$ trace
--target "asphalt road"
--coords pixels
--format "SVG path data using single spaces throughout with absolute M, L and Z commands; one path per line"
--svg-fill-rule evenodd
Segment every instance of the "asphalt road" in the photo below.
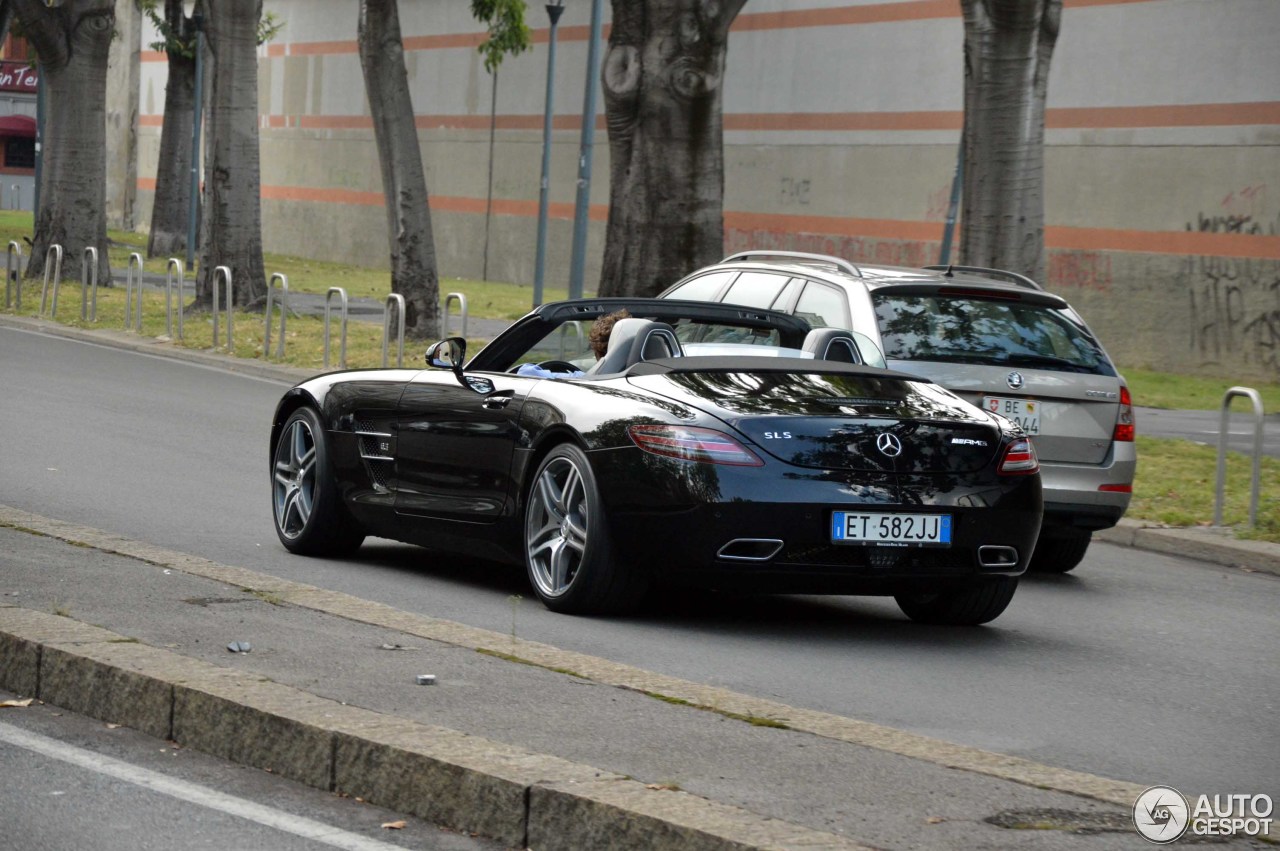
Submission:
M 561 617 L 528 602 L 518 607 L 520 636 L 681 677 L 1119 779 L 1211 792 L 1279 792 L 1273 757 L 1280 752 L 1280 692 L 1274 652 L 1280 580 L 1099 544 L 1073 575 L 1026 579 L 1009 610 L 989 628 L 956 631 L 908 624 L 891 601 L 856 598 L 790 598 L 739 600 L 694 595 L 639 617 L 612 620 Z M 499 631 L 513 628 L 513 594 L 529 595 L 522 574 L 384 542 L 372 542 L 349 562 L 291 557 L 278 545 L 269 519 L 267 429 L 282 384 L 0 326 L 0 503 L 436 616 Z
M 158 851 L 210 849 L 271 849 L 275 851 L 396 851 L 402 847 L 438 851 L 499 851 L 498 843 L 442 831 L 433 825 L 179 747 L 136 732 L 38 704 L 25 708 L 7 708 L 0 715 L 0 774 L 14 782 L 0 783 L 0 833 L 14 849 L 91 849 L 95 851 Z M 385 828 L 381 825 L 400 822 L 401 828 Z M 0 691 L 0 701 L 15 697 Z
M 1220 411 L 1187 411 L 1146 408 L 1137 408 L 1135 412 L 1138 433 L 1151 436 L 1180 438 L 1215 447 L 1220 444 Z M 1247 399 L 1234 399 L 1227 424 L 1228 446 L 1230 450 L 1251 455 L 1254 449 L 1257 419 Z M 1271 457 L 1280 457 L 1280 413 L 1264 411 L 1262 453 Z

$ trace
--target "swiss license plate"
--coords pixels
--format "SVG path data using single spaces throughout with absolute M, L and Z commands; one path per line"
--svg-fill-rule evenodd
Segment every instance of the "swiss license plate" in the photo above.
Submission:
M 1038 400 L 1031 399 L 988 396 L 984 396 L 983 405 L 986 410 L 1011 420 L 1017 424 L 1029 435 L 1038 435 L 1040 431 L 1040 409 Z
M 834 511 L 831 532 L 833 543 L 842 544 L 937 547 L 949 547 L 951 543 L 952 519 L 950 514 L 913 514 Z

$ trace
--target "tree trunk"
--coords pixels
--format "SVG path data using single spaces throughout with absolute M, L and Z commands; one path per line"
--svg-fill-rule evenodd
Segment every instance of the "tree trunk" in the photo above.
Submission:
M 374 127 L 384 190 L 391 264 L 392 290 L 405 298 L 406 334 L 419 339 L 433 339 L 439 336 L 439 283 L 428 196 L 405 63 L 396 0 L 360 0 L 358 42 L 364 80 Z
M 43 276 L 47 250 L 57 243 L 64 251 L 63 278 L 79 279 L 86 247 L 97 248 L 99 282 L 110 284 L 105 211 L 106 162 L 105 109 L 108 55 L 114 31 L 114 2 L 110 0 L 69 0 L 53 8 L 38 0 L 11 0 L 11 7 L 38 56 L 40 75 L 47 94 L 42 141 L 41 208 L 36 212 L 31 261 L 27 268 L 27 277 Z
M 261 231 L 257 61 L 258 25 L 263 0 L 223 0 L 206 4 L 207 14 L 205 32 L 211 67 L 207 131 L 207 160 L 201 228 L 200 260 L 195 307 L 208 307 L 212 298 L 212 279 L 217 266 L 227 266 L 232 274 L 235 305 L 253 305 L 266 295 Z
M 602 73 L 611 156 L 610 203 L 602 276 L 598 292 L 600 296 L 655 295 L 691 269 L 720 260 L 723 254 L 723 152 L 722 89 L 729 28 L 746 0 L 724 0 L 718 4 L 701 0 L 612 0 L 613 23 Z
M 964 264 L 1002 268 L 1045 282 L 1043 171 L 1044 112 L 1050 62 L 1060 23 L 1062 0 L 962 0 L 965 31 L 965 158 L 960 253 Z
M 164 113 L 147 252 L 149 257 L 167 257 L 180 255 L 185 251 L 190 203 L 190 180 L 195 71 L 194 38 L 191 19 L 184 16 L 181 0 L 165 0 L 165 18 L 174 33 L 179 34 L 184 42 L 192 41 L 192 56 L 171 47 L 167 52 L 168 76 L 165 95 Z

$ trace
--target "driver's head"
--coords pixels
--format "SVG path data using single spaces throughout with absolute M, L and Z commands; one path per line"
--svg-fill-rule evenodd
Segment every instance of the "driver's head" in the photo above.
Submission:
M 589 340 L 593 353 L 597 359 L 603 358 L 607 351 L 609 338 L 614 326 L 617 321 L 632 317 L 627 309 L 623 309 L 601 316 L 593 323 L 589 335 Z

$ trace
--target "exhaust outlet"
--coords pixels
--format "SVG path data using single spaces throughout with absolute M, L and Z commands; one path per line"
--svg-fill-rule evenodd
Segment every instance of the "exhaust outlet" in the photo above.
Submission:
M 762 562 L 772 559 L 784 546 L 784 541 L 777 539 L 738 538 L 726 543 L 717 553 L 718 558 L 728 560 Z
M 987 568 L 1011 568 L 1016 566 L 1018 562 L 1018 553 L 1016 548 L 1008 546 L 987 545 L 978 547 L 978 559 L 981 566 Z

